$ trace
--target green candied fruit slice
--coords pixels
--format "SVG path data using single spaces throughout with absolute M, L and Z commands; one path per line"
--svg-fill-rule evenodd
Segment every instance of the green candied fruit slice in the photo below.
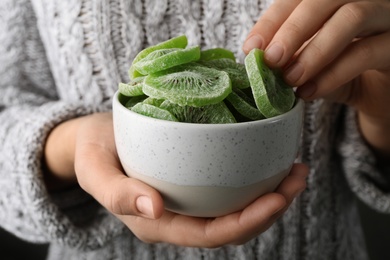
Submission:
M 230 78 L 226 72 L 221 71 L 214 69 L 205 67 L 198 64 L 184 64 L 186 65 L 179 66 L 147 76 L 144 81 L 143 92 L 149 96 L 158 99 L 165 99 L 182 106 L 192 106 L 197 107 L 219 103 L 229 95 L 232 90 Z
M 207 61 L 212 60 L 225 58 L 230 59 L 234 61 L 236 60 L 234 53 L 229 50 L 222 48 L 211 48 L 213 49 L 209 49 L 201 51 L 200 57 L 200 61 Z
M 250 87 L 250 83 L 247 74 L 246 69 L 244 64 L 237 63 L 233 60 L 225 58 L 220 58 L 222 59 L 218 59 L 206 61 L 199 61 L 199 63 L 203 65 L 208 67 L 218 69 L 227 72 L 232 82 L 232 87 L 235 88 L 243 89 L 248 88 Z
M 141 60 L 134 64 L 135 69 L 139 72 L 144 75 L 155 73 L 159 71 L 165 70 L 176 66 L 199 60 L 200 54 L 200 50 L 199 46 L 194 46 L 184 49 L 174 48 L 157 50 L 151 53 Z
M 295 102 L 295 95 L 293 89 L 285 83 L 281 77 L 277 77 L 274 71 L 267 67 L 263 59 L 264 51 L 255 48 L 249 52 L 245 59 L 245 65 L 252 90 L 256 105 L 262 114 L 267 118 L 273 117 L 285 113 L 291 109 Z
M 157 99 L 149 97 L 147 98 L 142 102 L 145 104 L 149 104 L 157 107 L 161 107 L 159 106 L 163 103 L 164 99 Z
M 235 118 L 227 107 L 224 102 L 220 102 L 216 104 L 199 107 L 185 106 L 180 106 L 171 102 L 167 100 L 162 103 L 160 107 L 169 111 L 181 122 L 191 123 L 210 124 L 236 123 Z
M 144 94 L 142 90 L 143 86 L 143 82 L 145 77 L 143 76 L 144 77 L 139 77 L 132 80 L 131 79 L 129 83 L 119 83 L 118 89 L 120 93 L 126 96 L 132 97 L 135 96 L 139 96 Z
M 126 108 L 130 109 L 135 105 L 138 103 L 142 102 L 148 97 L 145 95 L 142 95 L 138 96 L 130 97 L 124 105 Z
M 178 122 L 178 119 L 168 111 L 152 105 L 143 103 L 138 103 L 132 107 L 132 111 L 142 115 L 158 119 L 159 119 Z
M 265 117 L 260 111 L 258 108 L 252 105 L 249 99 L 243 92 L 238 89 L 236 89 L 226 98 L 237 111 L 239 113 L 243 116 L 251 120 L 257 120 L 264 119 Z
M 162 49 L 175 48 L 184 48 L 188 45 L 188 40 L 186 36 L 184 35 L 179 35 L 181 36 L 174 37 L 166 41 L 160 43 L 156 45 L 146 48 L 137 54 L 133 61 L 131 66 L 129 70 L 129 79 L 133 79 L 143 75 L 137 71 L 134 67 L 134 64 L 145 57 L 152 52 L 156 50 Z

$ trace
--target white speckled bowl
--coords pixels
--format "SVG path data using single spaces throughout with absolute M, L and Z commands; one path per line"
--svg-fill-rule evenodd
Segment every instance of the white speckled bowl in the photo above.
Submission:
M 224 215 L 242 209 L 262 194 L 273 191 L 288 173 L 298 152 L 299 142 L 302 127 L 304 102 L 300 99 L 292 110 L 280 116 L 264 120 L 232 124 L 195 124 L 174 122 L 155 119 L 134 113 L 123 106 L 119 101 L 117 92 L 113 100 L 113 109 L 115 140 L 119 157 L 125 171 L 129 176 L 143 181 L 158 190 L 163 196 L 166 209 L 182 214 L 205 217 L 212 217 Z

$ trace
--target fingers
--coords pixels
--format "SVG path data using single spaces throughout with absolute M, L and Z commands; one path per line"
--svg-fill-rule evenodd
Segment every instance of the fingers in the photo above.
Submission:
M 209 241 L 215 241 L 217 244 L 212 243 L 210 247 L 217 247 L 228 244 L 240 244 L 244 243 L 255 236 L 267 230 L 275 221 L 274 215 L 286 207 L 286 201 L 284 197 L 276 193 L 269 193 L 259 198 L 241 212 L 234 213 L 221 218 L 217 218 L 209 223 L 205 228 L 203 234 L 200 235 L 209 239 Z
M 290 85 L 297 86 L 304 84 L 307 80 L 316 75 L 344 51 L 346 47 L 350 45 L 355 38 L 364 35 L 369 35 L 380 32 L 386 31 L 390 29 L 389 11 L 380 4 L 371 2 L 357 2 L 344 5 L 333 15 L 315 36 L 300 53 L 299 55 L 289 67 L 285 73 L 285 79 Z
M 301 164 L 294 165 L 289 175 L 281 184 L 276 192 L 263 195 L 247 207 L 242 211 L 227 215 L 222 217 L 209 219 L 203 218 L 195 218 L 187 216 L 179 215 L 166 211 L 160 219 L 156 220 L 152 220 L 130 216 L 120 216 L 119 218 L 126 223 L 135 235 L 145 242 L 166 242 L 182 246 L 202 247 L 213 248 L 228 244 L 241 244 L 245 242 L 268 229 L 276 220 L 280 216 L 279 212 L 286 210 L 288 206 L 292 201 L 305 187 L 305 179 L 308 173 L 307 167 Z
M 358 87 L 346 84 L 368 69 L 390 69 L 390 52 L 387 50 L 390 45 L 390 32 L 379 35 L 374 36 L 352 43 L 345 52 L 313 79 L 301 86 L 297 90 L 297 94 L 301 97 L 307 100 L 311 100 L 320 97 L 326 97 L 333 101 L 341 102 L 353 105 L 361 98 L 365 90 Z
M 267 63 L 272 67 L 284 67 L 298 49 L 320 29 L 330 15 L 336 10 L 338 1 L 315 0 L 311 1 L 304 0 L 297 6 L 280 28 L 275 34 L 272 40 L 266 50 L 264 57 Z
M 85 174 L 78 174 L 81 187 L 89 193 L 100 203 L 112 213 L 120 215 L 135 215 L 154 219 L 160 217 L 163 211 L 163 204 L 162 199 L 158 192 L 149 186 L 140 181 L 128 177 L 123 174 L 119 165 L 113 166 L 116 158 L 110 158 L 110 154 L 100 151 L 89 151 L 95 158 L 89 158 L 87 169 L 83 170 L 83 166 L 79 166 L 77 169 Z M 81 151 L 78 156 L 83 156 Z
M 247 54 L 254 48 L 264 49 L 269 43 L 276 32 L 294 9 L 298 4 L 301 0 L 292 0 L 294 1 L 286 0 L 278 0 L 273 3 L 265 13 L 257 22 L 252 29 L 244 43 L 243 47 L 243 51 Z
M 222 217 L 209 219 L 205 218 L 199 218 L 175 214 L 171 212 L 166 211 L 160 219 L 154 220 L 130 216 L 118 216 L 122 221 L 127 224 L 134 234 L 143 241 L 148 243 L 167 242 L 175 245 L 197 247 L 214 248 L 229 244 L 235 244 L 241 241 L 246 241 L 255 235 L 266 230 L 275 220 L 272 218 L 274 214 L 285 207 L 286 203 L 284 197 L 276 193 L 270 193 L 259 198 L 249 206 L 245 210 Z
M 287 63 L 306 41 L 314 35 L 325 22 L 328 17 L 336 10 L 341 1 L 331 1 L 323 0 L 307 1 L 296 0 L 292 1 L 284 0 L 275 1 L 258 21 L 252 29 L 243 45 L 243 51 L 247 54 L 251 49 L 255 48 L 266 49 L 265 54 L 265 59 L 268 65 L 272 67 L 284 67 Z
M 325 97 L 333 101 L 342 102 L 350 104 L 354 103 L 366 92 L 356 86 L 358 82 L 351 82 L 356 78 L 371 69 L 382 70 L 389 70 L 388 31 L 390 31 L 390 3 L 386 1 L 368 1 L 338 0 L 334 1 L 322 0 L 291 1 L 288 7 L 282 8 L 283 2 L 279 1 L 269 9 L 253 28 L 244 46 L 244 50 L 255 46 L 250 44 L 250 35 L 260 35 L 262 48 L 266 45 L 265 56 L 266 62 L 272 67 L 284 68 L 284 78 L 291 86 L 298 86 L 297 93 L 300 97 L 309 100 Z M 275 14 L 280 7 L 281 13 Z
M 154 189 L 140 181 L 125 176 L 115 151 L 115 144 L 112 129 L 112 120 L 105 115 L 96 115 L 89 118 L 88 122 L 84 124 L 76 141 L 75 169 L 78 181 L 81 187 L 112 213 L 120 215 L 135 215 L 154 219 L 160 217 L 164 211 L 162 198 L 158 192 Z
M 306 187 L 306 177 L 308 176 L 309 170 L 307 166 L 303 164 L 295 164 L 291 170 L 290 174 L 284 179 L 278 187 L 276 191 L 277 192 L 281 194 L 285 197 L 287 203 L 290 204 L 296 196 L 297 197 Z

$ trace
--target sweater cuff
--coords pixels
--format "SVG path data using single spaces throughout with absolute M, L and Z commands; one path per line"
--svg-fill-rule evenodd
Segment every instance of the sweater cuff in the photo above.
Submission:
M 338 150 L 341 157 L 345 176 L 350 187 L 359 199 L 375 210 L 384 213 L 390 213 L 390 164 L 386 165 L 379 165 L 376 157 L 362 136 L 358 124 L 357 113 L 353 108 L 346 108 L 346 113 L 344 122 L 344 131 Z
M 120 221 L 102 207 L 79 187 L 67 191 L 50 194 L 47 190 L 43 179 L 42 162 L 45 140 L 52 129 L 61 122 L 95 112 L 92 108 L 86 107 L 81 105 L 58 102 L 52 102 L 38 107 L 31 111 L 23 110 L 23 120 L 15 120 L 17 123 L 8 139 L 10 141 L 6 145 L 11 147 L 15 152 L 8 168 L 9 173 L 7 185 L 2 185 L 4 189 L 4 199 L 0 198 L 0 204 L 3 211 L 2 218 L 4 228 L 18 236 L 29 241 L 46 243 L 51 242 L 82 250 L 89 250 L 98 248 L 102 246 L 113 237 L 123 232 L 125 226 Z M 15 145 L 15 140 L 19 140 L 18 145 Z M 14 112 L 9 114 L 18 115 Z

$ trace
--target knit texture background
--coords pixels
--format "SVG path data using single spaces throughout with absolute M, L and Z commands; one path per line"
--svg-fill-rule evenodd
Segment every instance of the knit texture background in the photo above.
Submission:
M 233 51 L 241 63 L 244 57 L 241 46 L 254 23 L 272 2 L 267 0 L 183 0 L 179 1 L 161 0 L 66 0 L 1 0 L 0 5 L 0 172 L 0 222 L 2 227 L 23 239 L 37 243 L 51 242 L 49 259 L 283 259 L 337 259 L 350 260 L 367 259 L 355 202 L 357 197 L 381 212 L 390 212 L 389 198 L 385 191 L 389 188 L 383 173 L 377 169 L 375 159 L 360 136 L 353 110 L 320 100 L 306 104 L 305 120 L 300 159 L 311 167 L 307 190 L 295 201 L 283 217 L 265 233 L 241 246 L 228 246 L 215 249 L 187 248 L 164 244 L 146 244 L 141 242 L 118 220 L 95 202 L 90 196 L 79 188 L 50 195 L 44 186 L 41 160 L 46 137 L 55 126 L 65 120 L 95 112 L 111 110 L 111 99 L 119 83 L 128 81 L 128 69 L 134 56 L 144 48 L 181 34 L 186 34 L 190 45 L 199 44 L 202 48 L 225 47 Z

